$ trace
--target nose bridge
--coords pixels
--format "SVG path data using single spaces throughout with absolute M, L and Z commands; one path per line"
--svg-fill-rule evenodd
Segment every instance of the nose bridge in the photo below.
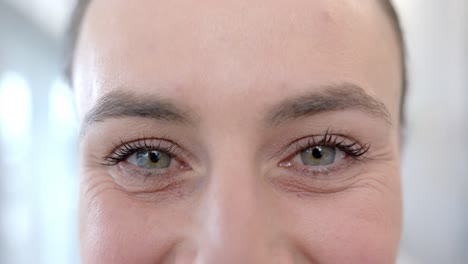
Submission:
M 266 231 L 262 223 L 266 217 L 261 202 L 261 181 L 259 173 L 259 167 L 254 164 L 252 155 L 241 148 L 232 149 L 228 151 L 219 152 L 213 160 L 211 168 L 207 176 L 209 180 L 205 190 L 199 215 L 201 235 L 199 233 L 199 263 L 257 263 L 266 250 Z

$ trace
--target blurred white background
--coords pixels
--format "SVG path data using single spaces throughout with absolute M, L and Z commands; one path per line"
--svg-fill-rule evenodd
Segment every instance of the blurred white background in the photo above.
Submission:
M 48 264 L 79 263 L 76 210 L 77 206 L 77 124 L 73 104 L 73 94 L 60 78 L 62 74 L 62 44 L 64 31 L 74 0 L 0 0 L 0 263 L 29 263 Z M 407 122 L 403 152 L 403 180 L 405 204 L 401 263 L 418 263 L 433 264 L 446 263 L 457 264 L 468 263 L 468 33 L 468 0 L 395 0 L 401 16 L 408 47 L 409 91 L 407 102 Z
M 410 83 L 407 110 L 406 142 L 403 151 L 403 183 L 405 203 L 404 231 L 402 247 L 406 253 L 418 259 L 420 263 L 468 263 L 468 0 L 450 0 L 446 1 L 432 0 L 394 0 L 398 7 L 406 34 L 408 50 L 409 81 Z

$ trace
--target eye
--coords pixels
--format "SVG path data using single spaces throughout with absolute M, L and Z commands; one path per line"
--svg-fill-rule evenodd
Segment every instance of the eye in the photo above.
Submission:
M 145 169 L 161 169 L 168 168 L 174 161 L 172 157 L 167 153 L 161 151 L 155 150 L 143 150 L 135 153 L 129 156 L 126 161 L 139 167 Z
M 187 167 L 183 161 L 184 153 L 179 146 L 172 142 L 166 140 L 152 139 L 142 139 L 129 142 L 122 142 L 121 145 L 116 145 L 116 147 L 109 156 L 105 157 L 103 165 L 112 166 L 116 165 L 122 162 L 125 164 L 145 170 L 157 172 L 166 171 L 175 167 Z
M 310 136 L 299 140 L 290 145 L 289 150 L 285 151 L 291 153 L 288 158 L 279 163 L 280 167 L 290 168 L 301 173 L 327 173 L 351 164 L 353 160 L 360 160 L 366 158 L 362 156 L 369 150 L 369 145 L 361 145 L 356 141 L 342 135 L 336 134 L 330 134 L 328 130 L 323 136 Z
M 291 166 L 294 165 L 315 167 L 331 165 L 345 158 L 346 154 L 342 151 L 337 148 L 337 147 L 321 145 L 312 146 L 305 149 L 296 154 L 288 163 L 287 165 Z
M 192 169 L 188 162 L 194 162 L 193 156 L 183 147 L 171 140 L 159 138 L 142 138 L 137 140 L 127 141 L 122 141 L 116 145 L 114 149 L 110 151 L 108 155 L 103 157 L 102 166 L 108 166 L 108 172 L 116 183 L 130 193 L 134 193 L 135 195 L 144 194 L 142 198 L 149 194 L 164 193 L 170 193 L 171 190 L 187 187 L 189 182 L 192 182 L 194 174 L 190 173 Z
M 306 165 L 314 166 L 327 165 L 334 163 L 337 155 L 337 151 L 336 148 L 328 146 L 313 146 L 315 147 L 311 147 L 304 150 L 299 153 L 303 164 Z

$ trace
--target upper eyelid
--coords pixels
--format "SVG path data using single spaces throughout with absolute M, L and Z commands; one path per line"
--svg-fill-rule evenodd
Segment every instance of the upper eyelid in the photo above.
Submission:
M 336 134 L 327 134 L 329 135 L 317 136 L 313 136 L 300 139 L 296 141 L 294 141 L 298 151 L 302 150 L 311 146 L 315 146 L 319 145 L 326 146 L 333 146 L 344 143 L 344 142 L 349 141 L 350 141 L 350 145 L 355 145 L 362 146 L 358 142 L 352 139 L 350 139 L 344 136 Z M 315 137 L 322 137 L 322 139 L 317 141 L 313 138 L 317 138 Z M 302 140 L 307 141 L 304 145 Z M 326 138 L 328 137 L 329 139 Z
M 162 149 L 161 145 L 163 142 L 159 139 L 139 139 L 137 140 L 133 140 L 129 142 L 121 142 L 121 144 L 120 145 L 114 144 L 115 146 L 113 150 L 111 151 L 110 155 L 114 154 L 118 151 L 130 151 L 146 149 Z M 150 141 L 154 141 L 152 140 L 156 140 L 158 141 L 158 145 L 157 146 L 147 142 Z
M 142 138 L 124 142 L 122 139 L 120 144 L 114 144 L 114 148 L 102 159 L 108 161 L 117 158 L 120 154 L 116 152 L 130 152 L 125 154 L 127 158 L 139 150 L 147 149 L 151 149 L 163 151 L 170 155 L 174 157 L 184 156 L 188 156 L 184 149 L 176 143 L 171 140 L 159 138 Z M 158 144 L 154 144 L 155 141 Z M 165 146 L 162 144 L 168 144 Z
M 361 143 L 350 136 L 346 136 L 338 133 L 331 133 L 326 132 L 325 134 L 319 135 L 312 135 L 299 138 L 290 143 L 281 149 L 280 154 L 283 158 L 281 160 L 287 159 L 295 155 L 301 151 L 309 147 L 316 145 L 322 144 L 330 146 L 333 146 L 340 142 L 342 143 L 348 141 L 353 144 L 357 145 L 359 147 L 366 146 Z M 326 139 L 326 137 L 334 137 L 333 144 L 325 143 L 321 142 Z M 318 138 L 318 140 L 314 139 Z

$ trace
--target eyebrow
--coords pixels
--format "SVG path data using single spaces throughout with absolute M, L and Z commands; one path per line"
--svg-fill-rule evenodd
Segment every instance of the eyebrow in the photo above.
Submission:
M 188 111 L 185 111 L 175 105 L 169 101 L 154 95 L 148 96 L 139 95 L 137 98 L 133 93 L 122 91 L 114 91 L 106 94 L 99 99 L 95 105 L 86 115 L 83 121 L 80 134 L 84 135 L 88 127 L 94 123 L 103 121 L 108 118 L 129 117 L 139 117 L 148 118 L 182 124 L 188 123 L 192 123 L 192 117 L 187 114 Z
M 356 85 L 349 83 L 338 85 L 332 85 L 323 87 L 319 92 L 315 91 L 307 93 L 303 95 L 287 99 L 273 106 L 267 115 L 266 122 L 275 126 L 293 119 L 328 112 L 344 110 L 359 110 L 381 119 L 391 125 L 391 117 L 389 111 L 383 103 L 365 92 L 365 90 Z M 80 135 L 84 135 L 88 127 L 97 122 L 101 122 L 108 118 L 129 117 L 139 117 L 148 118 L 182 124 L 189 124 L 194 122 L 193 117 L 188 114 L 188 111 L 182 109 L 169 101 L 154 95 L 148 96 L 136 96 L 132 93 L 123 91 L 114 91 L 108 93 L 101 97 L 92 109 L 86 114 L 81 127 Z
M 314 91 L 298 97 L 287 99 L 273 106 L 267 116 L 267 122 L 275 126 L 292 119 L 328 112 L 344 110 L 357 110 L 362 111 L 374 117 L 380 118 L 390 125 L 392 124 L 390 114 L 385 104 L 367 93 L 363 88 L 351 83 L 345 83 L 340 85 L 332 85 L 324 87 L 318 92 Z

